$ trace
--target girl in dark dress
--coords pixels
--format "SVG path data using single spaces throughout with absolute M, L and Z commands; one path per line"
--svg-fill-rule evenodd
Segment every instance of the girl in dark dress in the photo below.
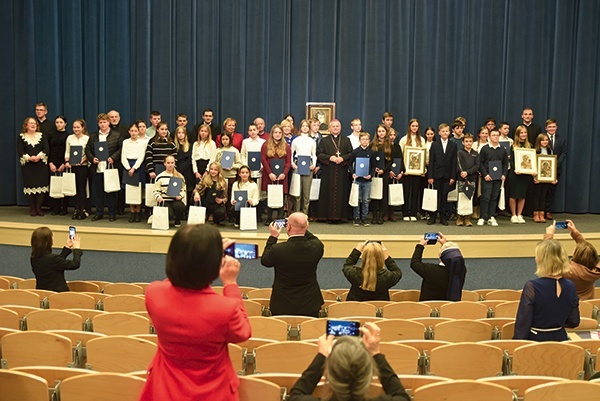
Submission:
M 29 117 L 24 120 L 21 132 L 17 141 L 17 151 L 22 169 L 24 191 L 29 205 L 31 216 L 43 216 L 42 205 L 44 201 L 45 195 L 49 190 L 49 176 L 47 167 L 49 150 L 47 139 L 39 130 L 39 126 L 35 118 Z
M 49 154 L 48 159 L 48 166 L 51 174 L 62 174 L 65 168 L 65 157 L 66 141 L 69 134 L 66 129 L 67 123 L 67 119 L 62 115 L 58 115 L 55 120 L 55 131 L 48 135 Z M 68 197 L 64 197 L 51 200 L 52 211 L 52 215 L 68 215 Z
M 554 180 L 552 183 L 546 182 L 538 182 L 537 177 L 534 177 L 533 196 L 532 200 L 533 218 L 534 222 L 542 223 L 546 222 L 544 214 L 547 196 L 548 192 L 552 185 L 556 185 L 558 181 Z M 547 134 L 543 133 L 537 136 L 535 146 L 536 154 L 547 155 L 551 154 L 551 149 L 549 145 L 549 138 Z M 539 172 L 543 176 L 548 173 L 543 170 Z
M 67 242 L 60 254 L 52 254 L 53 238 L 53 232 L 47 227 L 39 227 L 33 231 L 31 239 L 31 266 L 36 278 L 36 289 L 39 289 L 60 292 L 69 291 L 64 275 L 64 270 L 75 270 L 79 268 L 82 252 L 80 248 L 80 238 L 77 234 L 73 237 L 68 237 Z M 67 260 L 66 257 L 73 252 L 73 260 Z
M 177 150 L 177 163 L 176 168 L 184 177 L 186 183 L 187 195 L 187 199 L 189 202 L 196 180 L 192 165 L 192 147 L 189 142 L 186 130 L 184 127 L 178 127 L 175 131 L 175 140 L 174 140 Z

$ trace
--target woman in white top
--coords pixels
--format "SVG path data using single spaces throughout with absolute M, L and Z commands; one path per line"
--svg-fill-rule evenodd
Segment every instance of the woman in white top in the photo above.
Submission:
M 248 207 L 257 206 L 259 203 L 259 190 L 257 185 L 251 177 L 251 172 L 248 166 L 244 165 L 238 169 L 238 176 L 236 182 L 232 186 L 232 192 L 231 203 L 234 207 L 238 201 L 234 195 L 236 191 L 247 191 L 247 204 L 240 207 Z M 240 211 L 234 211 L 233 214 L 235 218 L 234 226 L 239 228 L 240 220 Z
M 138 125 L 135 123 L 129 127 L 128 131 L 130 138 L 123 141 L 121 155 L 121 162 L 129 177 L 136 177 L 135 181 L 139 184 L 145 182 L 145 169 L 141 168 L 145 158 L 145 153 L 147 145 L 147 141 L 139 139 L 139 130 Z M 141 203 L 130 204 L 130 223 L 141 221 Z
M 481 126 L 478 132 L 478 138 L 476 142 L 474 142 L 472 148 L 478 152 L 479 153 L 482 147 L 488 144 L 489 132 L 486 126 Z
M 249 152 L 258 152 L 257 161 L 260 165 L 260 169 L 252 171 L 250 176 L 256 181 L 262 176 L 262 164 L 260 164 L 260 152 L 262 147 L 266 140 L 258 136 L 258 127 L 254 124 L 250 124 L 248 128 L 248 138 L 243 140 L 240 155 L 242 164 L 249 167 Z
M 197 135 L 197 139 L 194 143 L 192 149 L 192 168 L 197 181 L 200 181 L 207 172 L 208 171 L 207 167 L 209 162 L 213 157 L 216 151 L 216 144 L 212 139 L 210 126 L 206 124 L 201 124 L 198 129 Z
M 86 190 L 89 174 L 89 162 L 86 158 L 84 150 L 89 139 L 85 121 L 82 119 L 76 119 L 73 123 L 72 127 L 74 134 L 67 136 L 65 155 L 65 168 L 71 168 L 76 178 L 76 194 L 73 196 L 75 209 L 72 218 L 74 220 L 84 220 L 87 216 L 85 210 L 87 198 L 86 197 Z M 81 161 L 76 164 L 70 164 L 71 148 L 75 146 L 81 146 Z
M 420 208 L 419 201 L 422 195 L 421 187 L 421 183 L 423 175 L 410 175 L 406 172 L 403 176 L 402 180 L 404 192 L 404 204 L 402 208 L 404 218 L 408 218 L 412 221 L 416 221 L 418 211 Z M 418 120 L 413 118 L 409 121 L 406 135 L 400 139 L 400 145 L 403 155 L 407 155 L 405 148 L 408 146 L 420 148 L 426 148 L 425 140 L 420 134 L 420 125 Z M 410 164 L 405 161 L 406 167 Z
M 165 171 L 161 172 L 156 178 L 154 189 L 154 195 L 158 203 L 162 203 L 169 208 L 169 215 L 174 215 L 174 226 L 177 228 L 181 226 L 181 221 L 185 213 L 187 201 L 186 196 L 187 196 L 185 179 L 182 174 L 177 171 L 175 167 L 175 157 L 171 155 L 166 156 L 164 161 Z M 182 178 L 182 184 L 179 193 L 175 196 L 171 196 L 167 195 L 171 177 Z
M 299 156 L 309 156 L 311 159 L 309 168 L 310 172 L 308 175 L 300 175 L 300 196 L 295 197 L 294 202 L 294 210 L 308 215 L 310 203 L 310 192 L 312 181 L 312 174 L 316 165 L 316 143 L 309 135 L 310 130 L 309 121 L 305 119 L 300 122 L 300 130 L 299 134 L 293 142 L 291 146 L 292 156 L 291 166 L 295 173 L 298 173 L 297 161 Z

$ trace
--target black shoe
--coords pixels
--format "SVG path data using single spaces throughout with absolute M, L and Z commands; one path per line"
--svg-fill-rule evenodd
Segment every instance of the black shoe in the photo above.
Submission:
M 448 226 L 448 224 L 449 224 L 447 220 L 440 220 L 440 224 L 445 225 L 443 226 Z
M 97 214 L 93 216 L 91 220 L 92 221 L 97 221 L 103 219 L 103 215 L 99 215 Z
M 112 215 L 109 217 L 109 221 L 114 222 L 112 221 L 116 221 L 116 215 Z
M 81 220 L 85 220 L 88 216 L 89 215 L 83 212 L 81 212 L 80 214 L 79 212 L 78 219 Z
M 436 223 L 436 218 L 430 218 L 427 223 L 427 225 L 432 225 Z
M 135 221 L 135 213 L 132 213 L 130 214 L 129 223 L 134 223 Z
M 175 220 L 174 225 L 175 228 L 177 228 L 181 227 L 181 221 L 177 220 Z
M 138 223 L 141 222 L 141 216 L 139 212 L 135 213 L 134 214 L 134 222 Z

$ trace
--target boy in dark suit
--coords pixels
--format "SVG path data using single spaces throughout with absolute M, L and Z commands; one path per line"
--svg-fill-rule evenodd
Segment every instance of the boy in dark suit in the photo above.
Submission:
M 458 148 L 456 144 L 448 139 L 450 132 L 449 125 L 444 123 L 439 126 L 438 131 L 441 140 L 433 142 L 430 149 L 428 173 L 428 183 L 433 185 L 434 189 L 438 191 L 437 211 L 432 214 L 427 224 L 432 226 L 436 221 L 436 213 L 439 214 L 441 224 L 446 226 L 448 225 L 447 218 L 451 212 L 451 205 L 447 200 L 448 194 L 456 181 L 457 167 L 457 152 Z
M 553 119 L 548 119 L 545 123 L 547 133 L 550 140 L 550 146 L 552 153 L 557 156 L 557 181 L 560 181 L 561 174 L 566 161 L 567 151 L 567 143 L 566 139 L 560 136 L 556 135 L 557 127 L 557 122 Z M 556 185 L 552 185 L 549 189 L 547 195 L 545 209 L 547 219 L 552 219 L 551 208 L 552 208 L 555 195 Z

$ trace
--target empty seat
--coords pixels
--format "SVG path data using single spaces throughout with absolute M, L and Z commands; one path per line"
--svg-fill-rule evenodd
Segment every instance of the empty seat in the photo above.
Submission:
M 444 322 L 437 324 L 434 329 L 434 338 L 437 340 L 450 341 L 448 342 L 480 341 L 492 339 L 492 328 L 490 324 L 474 320 L 458 319 L 452 321 Z
M 240 346 L 235 344 L 229 343 L 228 346 L 228 351 L 229 355 L 232 365 L 238 374 L 245 374 L 244 351 Z
M 279 386 L 271 382 L 250 376 L 239 376 L 240 384 L 238 391 L 240 401 L 281 401 L 281 391 Z
M 112 312 L 94 316 L 92 320 L 94 331 L 109 335 L 150 334 L 150 323 L 148 319 L 144 317 L 135 314 L 123 312 Z
M 270 317 L 252 316 L 249 319 L 252 329 L 252 335 L 256 337 L 284 341 L 288 339 L 288 333 L 289 325 L 285 321 Z
M 96 374 L 100 373 L 86 369 L 74 368 L 68 367 L 46 366 L 28 366 L 13 368 L 9 371 L 16 371 L 34 375 L 43 379 L 47 382 L 49 388 L 45 391 L 54 393 L 57 385 L 64 380 L 71 377 L 90 374 Z M 51 400 L 58 399 L 59 398 L 54 398 Z
M 460 301 L 458 302 L 453 302 L 442 305 L 439 310 L 440 314 L 440 317 L 446 317 L 458 319 L 479 319 L 488 317 L 488 307 L 478 302 L 464 301 Z
M 41 331 L 48 330 L 83 330 L 84 319 L 79 315 L 75 313 L 63 310 L 55 309 L 46 309 L 29 313 L 26 317 L 26 325 L 28 330 L 37 330 Z
M 10 289 L 11 284 L 9 280 L 6 278 L 0 276 L 0 289 L 4 290 L 5 289 Z
M 326 332 L 327 318 L 320 318 L 318 319 L 308 320 L 303 322 L 299 324 L 300 332 L 300 339 L 304 341 L 304 340 L 317 339 Z
M 76 280 L 74 281 L 68 281 L 67 284 L 69 288 L 70 291 L 75 292 L 100 292 L 100 288 L 98 284 L 86 281 L 80 281 Z
M 409 320 L 397 319 L 385 319 L 378 322 L 377 323 L 381 330 L 381 341 L 391 341 L 415 339 L 424 339 L 425 333 L 425 327 L 422 323 Z
M 600 393 L 600 383 L 587 382 L 581 381 L 569 381 L 565 382 L 555 382 L 538 385 L 525 390 L 524 401 L 565 401 L 569 400 L 586 401 L 597 401 Z
M 329 300 L 334 301 L 338 300 L 338 296 L 335 292 L 327 290 L 321 289 L 321 293 L 324 300 Z
M 519 375 L 537 375 L 562 377 L 574 380 L 583 378 L 583 371 L 585 356 L 585 350 L 581 347 L 563 342 L 542 342 L 522 346 L 515 349 L 513 356 L 512 367 L 512 373 Z
M 20 289 L 36 289 L 36 279 L 34 278 L 28 278 L 30 279 L 25 279 L 17 282 L 17 288 Z
M 340 302 L 332 304 L 327 307 L 327 313 L 329 317 L 339 318 L 351 316 L 369 316 L 376 317 L 377 312 L 377 308 L 370 304 L 364 302 L 350 301 Z
M 489 292 L 485 295 L 485 300 L 499 300 L 512 301 L 516 301 L 520 300 L 521 295 L 521 291 L 517 290 L 507 289 L 502 289 L 500 290 L 496 290 Z
M 439 401 L 441 400 L 448 401 L 483 400 L 488 401 L 513 401 L 513 394 L 509 389 L 494 383 L 489 383 L 473 380 L 454 380 L 452 381 L 442 382 L 425 385 L 419 388 L 414 391 L 414 401 Z
M 402 340 L 400 341 L 394 341 L 394 343 L 406 345 L 410 346 L 418 350 L 422 354 L 426 352 L 429 353 L 433 349 L 440 346 L 451 344 L 451 343 L 446 341 L 432 340 Z
M 503 351 L 499 348 L 490 345 L 478 343 L 468 343 L 456 343 L 443 346 L 437 347 L 430 351 L 429 372 L 434 375 L 456 379 L 475 379 L 483 377 L 500 375 L 502 373 L 503 357 Z
M 417 349 L 409 346 L 396 343 L 382 342 L 380 344 L 380 352 L 385 355 L 386 359 L 396 374 L 416 374 L 420 371 L 418 366 L 420 353 Z
M 437 376 L 429 375 L 400 374 L 397 375 L 403 386 L 409 395 L 413 393 L 417 389 L 425 385 L 442 382 L 450 381 L 452 379 Z
M 384 318 L 388 318 L 407 319 L 421 317 L 430 317 L 431 313 L 431 309 L 429 305 L 421 303 L 409 301 L 402 301 L 404 302 L 391 303 L 387 305 L 382 308 L 382 315 Z
M 114 295 L 120 295 L 124 294 L 135 295 L 143 295 L 144 293 L 143 288 L 137 285 L 129 283 L 112 283 L 104 286 L 103 291 L 105 294 Z
M 480 296 L 477 292 L 472 291 L 463 289 L 462 292 L 461 297 L 461 301 L 470 301 L 475 302 L 479 301 L 481 297 Z
M 390 296 L 390 300 L 395 302 L 406 301 L 411 301 L 418 302 L 419 300 L 420 294 L 420 290 L 401 290 L 401 291 L 393 293 Z
M 494 316 L 497 317 L 516 318 L 518 308 L 520 301 L 507 301 L 509 302 L 504 302 L 495 306 L 494 311 Z
M 263 306 L 259 303 L 251 300 L 245 299 L 242 301 L 244 302 L 244 306 L 249 317 L 250 316 L 262 316 L 263 312 Z
M 480 381 L 489 382 L 501 385 L 511 390 L 521 399 L 523 398 L 526 390 L 537 385 L 541 384 L 564 381 L 567 381 L 567 379 L 557 377 L 545 376 L 515 376 L 512 375 L 508 376 L 502 376 L 481 378 Z
M 71 342 L 68 338 L 56 334 L 38 331 L 27 331 L 4 335 L 0 341 L 2 352 L 2 364 L 3 368 L 10 368 L 22 366 L 39 365 L 60 366 L 65 367 L 72 363 L 72 347 Z
M 76 292 L 60 292 L 52 295 L 48 297 L 49 305 L 50 309 L 69 309 L 73 308 L 84 309 L 94 309 L 96 302 L 94 298 L 89 295 Z
M 95 371 L 124 373 L 146 369 L 149 365 L 157 350 L 157 344 L 137 337 L 115 335 L 93 339 L 87 342 L 87 367 Z
M 248 299 L 259 298 L 269 298 L 271 297 L 272 289 L 270 288 L 259 288 L 261 289 L 256 289 L 248 291 L 246 295 Z
M 0 398 L 4 401 L 48 401 L 48 382 L 42 378 L 29 373 L 10 370 L 6 370 L 0 369 Z
M 103 300 L 104 311 L 111 312 L 127 312 L 146 311 L 145 302 L 144 296 L 136 295 L 123 294 L 119 294 L 108 297 Z
M 60 386 L 60 397 L 61 401 L 79 401 L 87 399 L 91 399 L 92 394 L 94 401 L 138 401 L 145 382 L 145 380 L 135 376 L 115 373 L 100 373 L 98 374 L 77 376 L 65 379 Z
M 40 308 L 40 296 L 32 292 L 26 290 L 16 289 L 7 289 L 9 290 L 0 291 L 0 305 L 17 305 L 33 307 Z
M 311 363 L 318 351 L 318 345 L 304 342 L 290 341 L 276 343 L 259 346 L 255 351 L 256 357 L 256 371 L 262 373 L 302 373 L 306 368 Z
M 12 310 L 0 307 L 0 327 L 5 328 L 16 329 L 16 330 L 20 329 L 20 324 L 19 317 L 18 313 Z
M 77 368 L 85 368 L 87 349 L 87 343 L 89 340 L 106 336 L 104 334 L 78 330 L 49 330 L 46 332 L 57 334 L 65 337 L 69 339 L 73 348 L 73 365 Z

